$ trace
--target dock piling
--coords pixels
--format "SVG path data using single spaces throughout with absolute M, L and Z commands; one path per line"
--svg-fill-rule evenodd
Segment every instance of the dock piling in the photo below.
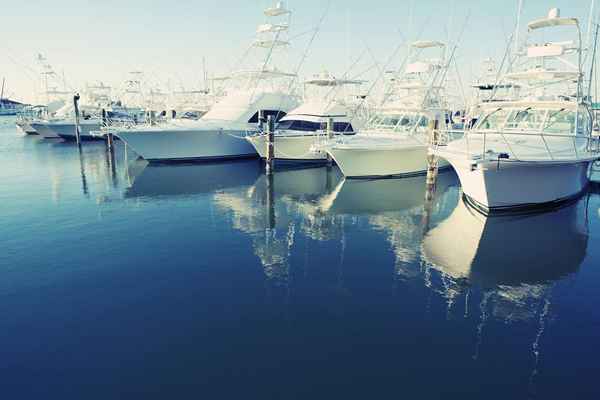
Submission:
M 267 139 L 266 165 L 266 173 L 270 175 L 273 171 L 274 165 L 274 152 L 275 148 L 274 139 L 274 122 L 273 118 L 270 114 L 267 119 L 266 131 Z
M 326 130 L 328 143 L 329 142 L 334 138 L 334 120 L 331 116 L 327 121 Z M 330 166 L 329 167 L 333 165 L 333 160 L 330 154 L 328 152 L 327 157 L 327 166 Z
M 426 189 L 426 201 L 431 201 L 435 193 L 435 189 L 437 178 L 439 165 L 437 156 L 431 153 L 431 150 L 427 156 L 427 166 Z M 434 119 L 430 123 L 430 149 L 437 146 L 439 143 L 439 138 L 440 134 L 439 130 L 440 124 L 439 115 L 436 115 Z
M 427 168 L 426 185 L 424 209 L 423 220 L 424 232 L 426 232 L 429 228 L 430 217 L 433 205 L 433 200 L 435 195 L 439 164 L 437 156 L 430 151 L 438 145 L 439 145 L 440 139 L 440 115 L 436 114 L 430 122 L 430 136 L 429 151 L 427 157 Z
M 73 98 L 74 105 L 75 119 L 75 131 L 76 141 L 79 146 L 81 142 L 80 133 L 81 133 L 80 128 L 80 117 L 79 104 L 80 96 L 77 92 Z

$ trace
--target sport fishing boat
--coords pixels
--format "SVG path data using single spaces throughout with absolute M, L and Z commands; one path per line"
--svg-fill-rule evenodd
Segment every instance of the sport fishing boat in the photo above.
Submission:
M 68 104 L 58 110 L 53 117 L 43 120 L 39 119 L 34 121 L 29 124 L 41 137 L 48 139 L 55 139 L 76 140 L 75 125 L 75 116 L 74 105 Z M 91 132 L 98 131 L 103 123 L 99 114 L 100 109 L 94 105 L 81 105 L 81 115 L 79 123 L 80 129 L 80 138 L 83 140 L 92 140 L 97 138 Z
M 464 137 L 445 146 L 437 146 L 432 152 L 449 161 L 459 175 L 465 199 L 483 213 L 496 211 L 519 210 L 555 205 L 579 195 L 588 186 L 591 164 L 600 158 L 598 140 L 592 137 L 591 108 L 590 95 L 584 95 L 584 80 L 580 23 L 576 18 L 562 18 L 558 9 L 552 9 L 546 17 L 528 23 L 529 33 L 522 50 L 518 51 L 515 64 L 522 67 L 509 70 L 503 77 L 503 82 L 519 84 L 519 98 L 511 101 L 490 101 L 479 105 L 482 117 Z M 548 42 L 543 44 L 528 44 L 537 32 L 542 31 L 548 35 L 553 28 L 569 29 L 575 33 L 573 40 Z
M 439 128 L 446 130 L 443 125 L 448 113 L 442 91 L 447 69 L 446 52 L 446 44 L 436 41 L 419 41 L 411 44 L 408 61 L 403 75 L 398 79 L 394 80 L 392 90 L 387 96 L 382 105 L 360 133 L 350 138 L 341 138 L 330 142 L 319 148 L 331 156 L 347 178 L 372 178 L 416 175 L 425 173 L 427 169 L 427 158 L 430 139 L 430 124 L 435 118 L 441 122 Z M 432 53 L 436 54 L 437 58 L 424 58 Z
M 343 88 L 349 86 L 358 86 L 365 82 L 359 80 L 339 79 L 325 72 L 305 82 L 305 87 L 314 87 L 317 92 L 312 94 L 297 108 L 289 112 L 277 125 L 274 134 L 274 160 L 289 163 L 321 163 L 327 160 L 327 154 L 312 151 L 313 145 L 328 138 L 328 128 L 334 136 L 345 135 L 353 135 L 364 125 L 368 111 L 363 104 L 363 95 L 339 93 Z M 267 158 L 268 134 L 262 133 L 245 138 L 254 146 L 261 158 Z
M 276 6 L 263 11 L 268 21 L 258 27 L 257 37 L 252 46 L 254 50 L 265 53 L 259 68 L 239 71 L 231 76 L 234 87 L 198 121 L 175 119 L 160 125 L 140 127 L 129 129 L 119 129 L 114 133 L 127 144 L 129 148 L 146 160 L 158 162 L 223 159 L 257 157 L 256 149 L 244 138 L 259 133 L 259 111 L 263 111 L 265 117 L 272 116 L 277 122 L 290 110 L 298 106 L 299 100 L 292 90 L 292 83 L 297 75 L 284 72 L 272 66 L 274 53 L 289 46 L 289 41 L 284 39 L 288 32 L 291 13 L 280 1 Z

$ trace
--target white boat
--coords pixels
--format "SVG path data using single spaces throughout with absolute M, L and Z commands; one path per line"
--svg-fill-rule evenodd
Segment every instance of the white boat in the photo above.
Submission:
M 541 30 L 545 31 L 554 27 L 571 28 L 576 31 L 575 40 L 528 45 L 519 53 L 517 62 L 523 69 L 508 71 L 502 79 L 506 82 L 517 82 L 520 87 L 520 98 L 515 101 L 492 101 L 479 105 L 483 116 L 463 139 L 435 148 L 434 153 L 450 162 L 459 176 L 465 199 L 484 213 L 551 206 L 579 195 L 588 185 L 591 164 L 600 157 L 597 139 L 592 138 L 590 97 L 584 95 L 584 75 L 582 69 L 582 54 L 581 35 L 578 20 L 574 18 L 561 18 L 558 9 L 553 9 L 547 17 L 531 22 L 528 26 L 531 34 Z
M 427 169 L 427 158 L 431 132 L 430 123 L 437 118 L 443 126 L 447 112 L 442 92 L 447 66 L 445 58 L 446 48 L 445 44 L 437 41 L 419 41 L 412 44 L 408 63 L 402 77 L 394 82 L 393 90 L 373 117 L 367 124 L 366 128 L 353 137 L 334 140 L 320 148 L 331 156 L 347 178 L 372 178 L 416 175 L 425 173 Z M 436 53 L 437 58 L 424 59 L 425 51 Z M 446 166 L 442 160 L 440 167 Z M 437 127 L 445 130 L 444 126 Z
M 266 10 L 265 14 L 270 22 L 259 26 L 257 33 L 258 37 L 253 43 L 253 49 L 266 54 L 258 69 L 239 71 L 232 76 L 232 82 L 238 82 L 238 87 L 229 90 L 226 96 L 217 103 L 199 121 L 172 120 L 160 125 L 133 129 L 118 129 L 115 134 L 127 144 L 129 148 L 146 160 L 159 162 L 243 158 L 258 156 L 255 149 L 244 137 L 256 134 L 259 130 L 258 111 L 264 111 L 265 117 L 272 116 L 277 122 L 290 110 L 298 106 L 299 100 L 293 92 L 292 83 L 296 74 L 281 71 L 271 65 L 274 50 L 284 48 L 289 44 L 284 38 L 287 33 L 291 12 L 280 3 L 276 7 Z
M 41 137 L 48 139 L 52 139 L 61 138 L 65 140 L 76 140 L 75 125 L 75 116 L 74 105 L 68 103 L 55 113 L 51 118 L 35 120 L 29 124 Z M 102 124 L 99 113 L 102 106 L 97 104 L 88 104 L 80 104 L 80 138 L 83 140 L 91 140 L 98 139 L 91 133 L 99 130 Z
M 274 134 L 274 161 L 293 163 L 306 162 L 324 162 L 328 159 L 326 153 L 313 151 L 311 147 L 328 138 L 328 123 L 332 123 L 331 129 L 334 136 L 347 135 L 354 135 L 364 124 L 367 117 L 366 107 L 363 103 L 363 97 L 352 94 L 339 93 L 344 87 L 361 85 L 364 81 L 344 79 L 338 79 L 325 72 L 305 82 L 305 86 L 317 88 L 317 92 L 311 95 L 297 108 L 289 112 L 277 125 Z M 247 137 L 248 141 L 253 145 L 261 158 L 267 158 L 268 134 L 265 133 Z

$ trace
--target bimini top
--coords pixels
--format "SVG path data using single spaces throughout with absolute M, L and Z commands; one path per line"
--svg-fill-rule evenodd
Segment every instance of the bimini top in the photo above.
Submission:
M 412 43 L 411 45 L 413 48 L 417 48 L 421 49 L 439 47 L 445 47 L 445 44 L 441 42 L 437 41 L 431 41 L 423 40 L 421 41 L 417 41 Z
M 532 21 L 528 25 L 529 30 L 533 30 L 545 28 L 549 27 L 562 26 L 578 26 L 578 18 L 564 18 L 560 17 L 560 11 L 558 8 L 554 8 L 549 11 L 548 16 L 544 18 Z

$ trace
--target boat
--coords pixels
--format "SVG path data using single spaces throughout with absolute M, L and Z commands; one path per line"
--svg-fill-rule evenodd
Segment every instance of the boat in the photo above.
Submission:
M 269 22 L 258 26 L 256 39 L 252 45 L 252 49 L 265 54 L 259 67 L 235 72 L 231 76 L 232 87 L 222 99 L 217 103 L 198 121 L 176 119 L 152 126 L 147 126 L 116 130 L 115 135 L 125 142 L 129 148 L 146 160 L 152 162 L 163 162 L 228 159 L 257 157 L 257 152 L 245 138 L 260 131 L 259 122 L 259 111 L 263 111 L 264 118 L 273 117 L 277 122 L 300 103 L 298 97 L 294 92 L 292 84 L 297 74 L 284 72 L 273 66 L 273 51 L 288 47 L 289 43 L 285 38 L 288 31 L 291 12 L 281 2 L 275 7 L 265 10 L 265 15 Z
M 368 114 L 363 102 L 364 96 L 352 94 L 339 93 L 347 86 L 360 86 L 364 81 L 336 78 L 326 71 L 305 82 L 305 87 L 313 87 L 317 89 L 315 93 L 311 95 L 297 108 L 291 111 L 278 122 L 274 134 L 274 158 L 275 162 L 298 163 L 322 163 L 327 161 L 327 154 L 312 150 L 313 145 L 328 138 L 328 128 L 334 137 L 342 135 L 354 135 L 364 124 Z M 246 138 L 254 147 L 262 159 L 267 158 L 268 133 L 261 133 Z
M 581 31 L 577 18 L 561 18 L 559 9 L 552 9 L 546 17 L 530 22 L 528 40 L 534 40 L 541 33 L 557 28 L 574 32 L 572 40 L 539 44 L 526 44 L 518 51 L 515 63 L 519 68 L 510 68 L 503 76 L 501 82 L 519 84 L 519 97 L 515 100 L 488 101 L 479 105 L 482 116 L 463 138 L 443 146 L 436 146 L 433 150 L 434 154 L 447 160 L 455 169 L 460 179 L 465 200 L 481 212 L 522 211 L 544 207 L 553 207 L 580 195 L 589 183 L 591 165 L 600 158 L 599 142 L 592 134 L 590 95 L 584 95 L 584 79 L 582 55 Z
M 360 133 L 350 138 L 345 137 L 331 141 L 320 147 L 321 151 L 327 152 L 333 159 L 347 178 L 367 178 L 400 177 L 424 174 L 427 169 L 427 159 L 431 133 L 430 123 L 435 120 L 439 121 L 438 129 L 447 130 L 444 124 L 448 113 L 443 94 L 443 84 L 447 70 L 446 45 L 438 41 L 418 41 L 411 44 L 407 64 L 402 76 L 393 82 L 393 88 L 375 114 Z M 442 161 L 440 167 L 448 165 Z M 434 58 L 425 57 L 432 54 Z
M 5 80 L 3 77 L 2 84 L 0 95 L 0 116 L 16 116 L 26 105 L 22 103 L 6 98 L 4 98 L 5 86 Z

